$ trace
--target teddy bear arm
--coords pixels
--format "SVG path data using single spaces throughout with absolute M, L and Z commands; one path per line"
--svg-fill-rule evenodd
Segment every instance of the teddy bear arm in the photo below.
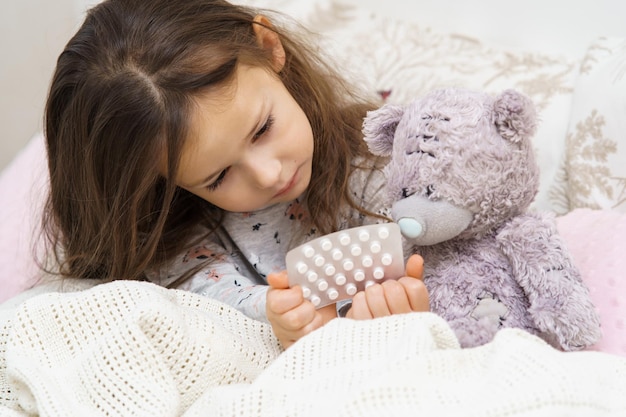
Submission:
M 582 349 L 595 343 L 600 338 L 599 318 L 588 291 L 561 238 L 557 232 L 554 223 L 540 215 L 522 215 L 512 220 L 498 232 L 497 238 L 500 248 L 508 259 L 515 278 L 529 300 L 529 312 L 538 329 L 559 346 L 566 350 Z

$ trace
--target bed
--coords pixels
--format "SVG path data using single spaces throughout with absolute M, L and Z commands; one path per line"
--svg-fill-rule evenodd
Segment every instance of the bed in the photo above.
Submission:
M 224 304 L 196 295 L 139 282 L 56 281 L 40 277 L 31 253 L 41 249 L 34 233 L 46 188 L 45 153 L 42 134 L 36 135 L 0 176 L 0 416 L 190 416 L 427 415 L 487 416 L 626 416 L 626 182 L 626 39 L 609 35 L 592 39 L 581 56 L 569 56 L 526 49 L 508 48 L 456 32 L 435 30 L 426 19 L 394 19 L 347 1 L 321 0 L 298 2 L 279 0 L 246 0 L 249 5 L 282 9 L 314 30 L 316 41 L 357 84 L 380 102 L 402 103 L 439 86 L 460 86 L 494 92 L 515 87 L 534 99 L 542 119 L 534 141 L 542 170 L 541 187 L 532 209 L 555 213 L 559 229 L 590 290 L 602 320 L 602 340 L 585 351 L 565 353 L 552 348 L 538 338 L 514 329 L 501 330 L 491 344 L 462 350 L 447 323 L 432 313 L 402 315 L 365 322 L 337 319 L 283 351 L 267 325 L 247 318 Z

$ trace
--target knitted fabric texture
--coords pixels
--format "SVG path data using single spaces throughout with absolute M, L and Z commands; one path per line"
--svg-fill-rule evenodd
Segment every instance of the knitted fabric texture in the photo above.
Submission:
M 350 416 L 455 415 L 460 416 L 489 416 L 626 415 L 626 358 L 598 352 L 560 353 L 536 337 L 516 329 L 501 330 L 492 342 L 477 348 L 462 350 L 447 323 L 433 313 L 418 313 L 365 321 L 337 319 L 282 352 L 268 325 L 248 318 L 224 304 L 190 293 L 138 282 L 116 282 L 73 293 L 48 292 L 0 309 L 0 416 L 19 416 L 289 416 L 337 415 Z

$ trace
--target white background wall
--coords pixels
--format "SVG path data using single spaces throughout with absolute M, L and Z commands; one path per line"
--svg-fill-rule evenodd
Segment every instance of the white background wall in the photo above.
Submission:
M 598 35 L 626 36 L 626 0 L 527 0 L 521 1 L 499 0 L 355 0 L 360 4 L 383 15 L 404 19 L 410 19 L 426 24 L 431 22 L 434 30 L 446 32 L 456 32 L 480 38 L 485 41 L 546 52 L 578 57 L 584 54 L 587 44 Z
M 598 35 L 612 35 L 626 37 L 626 0 L 527 0 L 523 1 L 497 0 L 341 0 L 351 2 L 390 17 L 413 20 L 432 27 L 435 31 L 454 32 L 476 37 L 488 42 L 577 57 L 582 55 L 588 42 Z M 2 2 L 0 9 L 0 168 L 4 167 L 35 133 L 41 129 L 42 112 L 49 81 L 57 56 L 82 19 L 84 10 L 98 0 L 34 0 L 24 1 L 13 0 Z M 285 0 L 299 2 L 312 0 Z
M 6 165 L 13 157 L 41 127 L 44 102 L 50 78 L 58 55 L 78 24 L 84 5 L 82 0 L 31 0 L 25 1 L 11 0 L 0 3 L 0 169 Z

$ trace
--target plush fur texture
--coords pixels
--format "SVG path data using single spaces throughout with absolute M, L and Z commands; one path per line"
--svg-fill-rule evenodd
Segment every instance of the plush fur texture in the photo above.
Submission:
M 480 92 L 458 89 L 442 89 L 433 92 L 405 106 L 387 105 L 367 114 L 363 128 L 365 139 L 373 153 L 391 157 L 385 169 L 388 196 L 394 220 L 401 226 L 409 251 L 420 253 L 425 259 L 425 282 L 431 295 L 431 309 L 448 321 L 465 347 L 478 346 L 490 341 L 498 330 L 504 327 L 517 327 L 538 335 L 556 347 L 566 350 L 578 350 L 591 345 L 600 338 L 599 317 L 580 275 L 555 227 L 554 219 L 549 214 L 531 213 L 528 209 L 539 187 L 539 169 L 535 161 L 531 139 L 535 131 L 537 116 L 532 102 L 525 96 L 513 90 L 504 91 L 496 97 Z

